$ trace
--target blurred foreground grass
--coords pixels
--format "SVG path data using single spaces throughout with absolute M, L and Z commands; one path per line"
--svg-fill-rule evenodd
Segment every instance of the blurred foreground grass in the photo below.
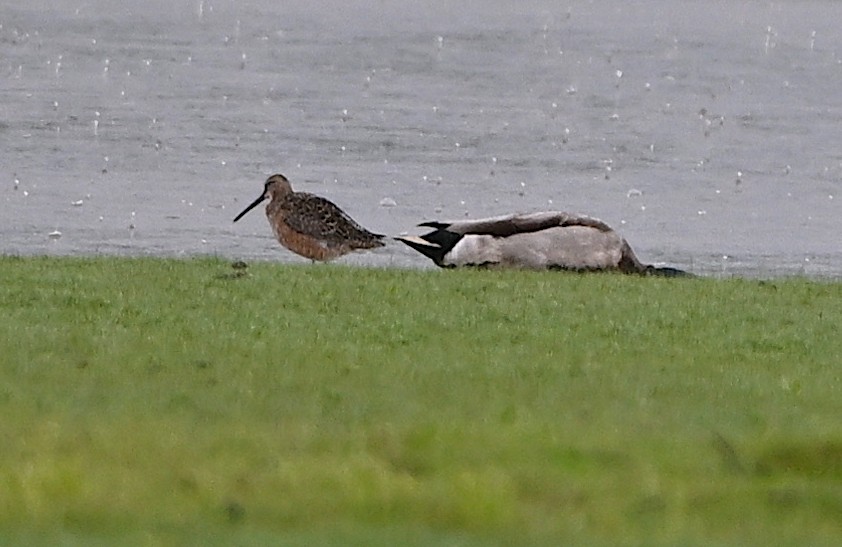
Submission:
M 514 272 L 373 270 L 330 265 L 304 267 L 259 263 L 242 276 L 220 260 L 4 258 L 0 267 L 0 544 L 152 544 L 487 545 L 630 544 L 837 545 L 842 537 L 842 284 L 799 280 L 673 280 L 604 275 Z

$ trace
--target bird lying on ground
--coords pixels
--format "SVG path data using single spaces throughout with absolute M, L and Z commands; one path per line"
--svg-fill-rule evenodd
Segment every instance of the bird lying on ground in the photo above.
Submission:
M 592 217 L 555 211 L 526 214 L 513 214 L 481 219 L 450 222 L 425 222 L 418 225 L 433 228 L 432 232 L 419 236 L 400 236 L 395 238 L 431 259 L 437 265 L 444 268 L 469 267 L 495 268 L 552 269 L 580 271 L 616 271 L 627 273 L 673 277 L 692 275 L 682 270 L 668 267 L 657 267 L 641 263 L 626 240 L 605 223 Z

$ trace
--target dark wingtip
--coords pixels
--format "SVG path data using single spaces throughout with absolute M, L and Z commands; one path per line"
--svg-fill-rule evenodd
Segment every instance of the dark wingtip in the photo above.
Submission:
M 427 222 L 423 222 L 418 224 L 417 226 L 422 227 L 428 227 L 436 229 L 446 229 L 449 225 L 449 224 L 437 221 L 429 221 Z
M 385 240 L 387 236 L 383 234 L 372 233 L 370 231 L 368 234 L 370 242 L 376 247 L 385 246 Z

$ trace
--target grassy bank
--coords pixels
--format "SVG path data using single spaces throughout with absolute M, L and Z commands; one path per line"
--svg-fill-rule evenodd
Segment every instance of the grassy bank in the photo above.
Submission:
M 842 542 L 842 285 L 804 281 L 693 280 L 519 272 L 366 270 L 330 265 L 300 267 L 255 263 L 240 277 L 224 261 L 196 260 L 0 258 L 0 543 L 53 544 L 205 544 L 431 545 L 650 544 L 829 545 Z

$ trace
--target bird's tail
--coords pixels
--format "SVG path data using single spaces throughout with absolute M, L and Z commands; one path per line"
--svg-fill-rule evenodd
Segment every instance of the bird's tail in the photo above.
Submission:
M 441 246 L 435 243 L 430 242 L 418 236 L 397 236 L 393 239 L 400 241 L 434 261 L 436 264 L 440 265 L 447 251 Z

